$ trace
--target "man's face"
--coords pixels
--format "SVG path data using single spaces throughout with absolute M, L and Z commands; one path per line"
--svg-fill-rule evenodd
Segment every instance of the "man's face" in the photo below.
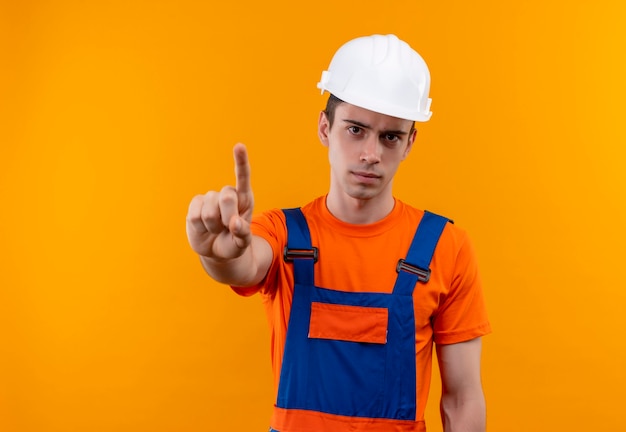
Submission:
M 412 128 L 413 122 L 370 111 L 347 103 L 341 103 L 336 109 L 332 129 L 324 112 L 320 114 L 318 133 L 321 141 L 329 150 L 329 157 L 331 168 L 331 191 L 343 193 L 352 198 L 363 200 L 391 196 L 392 180 L 401 161 L 406 158 L 414 142 L 416 131 Z

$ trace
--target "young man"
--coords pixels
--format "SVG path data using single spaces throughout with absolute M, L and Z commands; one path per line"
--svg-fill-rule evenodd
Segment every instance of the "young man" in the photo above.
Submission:
M 317 87 L 332 94 L 318 121 L 318 137 L 329 150 L 330 180 L 329 193 L 298 209 L 272 210 L 254 217 L 249 163 L 244 145 L 235 145 L 236 185 L 192 198 L 187 219 L 187 237 L 209 275 L 242 295 L 261 294 L 270 323 L 276 402 L 270 430 L 282 432 L 403 431 L 425 431 L 424 410 L 429 390 L 433 340 L 437 349 L 443 389 L 441 407 L 445 432 L 477 432 L 485 430 L 485 404 L 480 377 L 481 337 L 490 331 L 474 254 L 466 233 L 444 218 L 414 208 L 393 197 L 392 184 L 395 173 L 414 145 L 416 134 L 413 122 L 430 119 L 429 72 L 422 58 L 404 42 L 392 35 L 352 39 L 338 50 Z

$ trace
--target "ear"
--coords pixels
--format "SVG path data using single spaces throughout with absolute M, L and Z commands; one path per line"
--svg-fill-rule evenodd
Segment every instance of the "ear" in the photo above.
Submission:
M 402 160 L 406 159 L 412 148 L 416 138 L 417 133 L 417 129 L 413 128 L 408 138 L 408 143 L 405 149 L 404 153 L 402 157 Z
M 318 123 L 318 136 L 321 142 L 324 146 L 328 147 L 329 140 L 328 138 L 330 130 L 330 126 L 327 115 L 325 111 L 321 111 L 319 116 Z

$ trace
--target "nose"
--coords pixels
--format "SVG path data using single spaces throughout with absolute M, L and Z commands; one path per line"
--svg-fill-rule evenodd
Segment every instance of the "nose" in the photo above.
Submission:
M 380 162 L 381 158 L 381 149 L 378 141 L 375 136 L 372 136 L 363 142 L 363 145 L 361 149 L 360 160 L 368 164 L 375 164 Z

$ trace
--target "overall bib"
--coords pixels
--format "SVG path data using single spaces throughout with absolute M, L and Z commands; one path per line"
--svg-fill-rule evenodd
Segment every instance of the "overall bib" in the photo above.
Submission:
M 280 378 L 276 407 L 281 414 L 278 423 L 291 430 L 311 430 L 308 414 L 323 413 L 347 421 L 371 423 L 371 430 L 385 430 L 382 424 L 396 423 L 405 424 L 406 428 L 386 430 L 413 430 L 416 413 L 416 352 L 414 306 L 412 294 L 417 282 L 426 283 L 430 276 L 430 264 L 436 245 L 448 219 L 426 211 L 419 225 L 405 259 L 400 259 L 397 268 L 398 275 L 392 293 L 349 292 L 316 287 L 314 283 L 314 264 L 317 260 L 318 249 L 312 246 L 308 226 L 300 209 L 283 210 L 286 217 L 288 240 L 283 259 L 294 263 L 294 291 Z M 273 424 L 274 430 L 280 431 L 279 424 Z M 335 423 L 330 430 L 338 430 Z

